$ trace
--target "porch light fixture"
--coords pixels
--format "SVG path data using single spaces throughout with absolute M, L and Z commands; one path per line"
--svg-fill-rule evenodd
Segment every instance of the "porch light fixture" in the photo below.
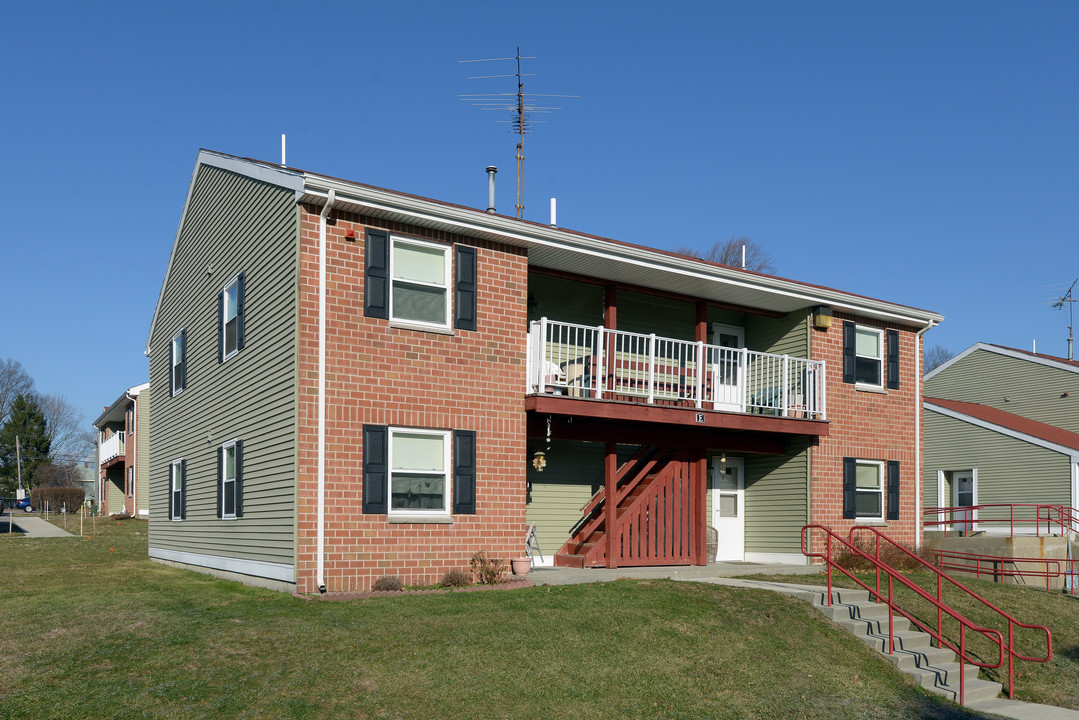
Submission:
M 726 462 L 726 458 L 725 451 L 721 452 L 720 462 L 721 466 L 725 466 Z
M 529 293 L 527 297 L 527 309 L 530 314 L 534 314 L 538 309 L 538 303 L 533 294 Z
M 538 451 L 533 454 L 532 465 L 538 472 L 542 472 L 546 466 L 546 462 L 545 453 L 542 451 Z
M 832 312 L 831 308 L 824 306 L 815 306 L 812 311 L 814 328 L 824 330 L 830 328 L 832 324 Z

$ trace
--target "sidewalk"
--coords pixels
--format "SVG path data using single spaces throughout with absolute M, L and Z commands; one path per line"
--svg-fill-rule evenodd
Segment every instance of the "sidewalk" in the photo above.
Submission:
M 0 516 L 0 535 L 6 535 L 9 530 L 9 520 L 12 534 L 20 533 L 25 537 L 72 537 L 72 533 L 66 531 L 32 513 L 28 513 L 7 509 Z M 76 524 L 78 518 L 75 516 Z

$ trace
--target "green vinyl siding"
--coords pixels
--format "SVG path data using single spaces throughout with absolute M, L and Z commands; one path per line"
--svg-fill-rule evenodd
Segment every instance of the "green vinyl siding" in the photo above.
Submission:
M 296 374 L 298 212 L 292 192 L 204 164 L 198 169 L 158 308 L 150 349 L 151 416 L 153 420 L 150 447 L 150 548 L 295 566 Z M 228 521 L 217 518 L 217 448 L 232 439 L 243 440 L 243 517 Z M 240 272 L 244 272 L 244 347 L 226 362 L 218 362 L 218 296 L 225 285 Z M 167 519 L 169 462 L 182 458 L 187 461 L 187 518 L 177 523 Z M 173 398 L 169 391 L 169 341 L 180 329 L 186 330 L 186 388 Z
M 925 416 L 924 502 L 926 507 L 938 507 L 937 488 L 938 471 L 945 471 L 947 480 L 953 472 L 977 469 L 977 499 L 979 504 L 1058 504 L 1071 505 L 1071 462 L 1070 456 L 927 409 Z M 944 506 L 951 506 L 951 497 L 944 497 Z
M 1073 432 L 1079 432 L 1079 412 L 1075 404 L 1079 396 L 1079 368 L 1067 370 L 1042 364 L 1033 359 L 1017 358 L 982 349 L 978 349 L 943 369 L 925 382 L 925 396 L 986 405 Z
M 620 291 L 618 295 L 618 307 L 617 326 L 619 330 L 647 335 L 653 333 L 661 337 L 693 342 L 696 338 L 695 304 L 636 292 Z
M 792 312 L 781 318 L 773 318 L 747 314 L 745 323 L 747 347 L 752 350 L 780 355 L 784 354 L 800 358 L 809 358 L 809 316 L 808 311 L 804 313 Z
M 801 553 L 800 537 L 801 529 L 809 520 L 809 480 L 810 476 L 809 439 L 800 437 L 788 440 L 786 454 L 782 456 L 752 455 L 746 457 L 745 520 L 745 549 L 747 553 Z
M 533 273 L 529 275 L 528 299 L 530 307 L 527 318 L 532 321 L 545 317 L 553 321 L 572 323 L 593 326 L 601 326 L 604 320 L 604 291 L 601 286 Z M 535 309 L 530 309 L 534 303 Z
M 529 455 L 539 450 L 545 450 L 548 465 L 543 472 L 538 472 L 530 465 L 526 474 L 532 490 L 526 496 L 526 521 L 535 524 L 541 550 L 546 559 L 552 557 L 570 537 L 574 527 L 581 519 L 581 508 L 587 504 L 594 492 L 603 486 L 604 445 L 600 443 L 586 443 L 555 440 L 546 451 L 546 444 L 529 443 Z

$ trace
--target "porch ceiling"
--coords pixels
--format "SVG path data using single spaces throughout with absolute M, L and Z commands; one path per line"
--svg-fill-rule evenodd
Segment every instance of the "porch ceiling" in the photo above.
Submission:
M 613 441 L 631 444 L 646 444 L 693 448 L 739 450 L 758 453 L 783 454 L 788 436 L 828 436 L 829 422 L 751 414 L 704 411 L 691 408 L 666 407 L 627 402 L 587 400 L 561 396 L 533 395 L 525 398 L 525 408 L 528 413 L 528 437 L 546 437 L 547 416 L 551 416 L 552 437 L 556 439 L 573 439 L 585 441 Z

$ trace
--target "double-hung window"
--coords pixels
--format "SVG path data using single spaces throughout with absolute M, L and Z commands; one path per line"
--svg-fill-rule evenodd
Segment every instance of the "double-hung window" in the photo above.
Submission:
M 241 440 L 234 440 L 220 446 L 218 450 L 218 517 L 228 519 L 243 517 L 243 445 Z
M 883 519 L 884 496 L 883 473 L 883 464 L 878 461 L 872 461 L 858 460 L 856 464 L 856 487 L 855 514 L 857 518 L 864 519 L 879 520 Z
M 391 428 L 389 438 L 390 471 L 389 486 L 390 507 L 389 514 L 449 514 L 450 466 L 450 433 L 445 431 L 433 431 Z
M 170 347 L 170 394 L 174 396 L 179 394 L 186 385 L 186 341 L 185 330 L 181 330 L 172 339 Z
M 244 345 L 244 274 L 240 273 L 232 279 L 222 290 L 219 296 L 219 360 L 223 362 L 237 354 Z
M 390 261 L 391 288 L 390 297 L 390 319 L 425 326 L 449 328 L 451 307 L 450 296 L 450 279 L 451 275 L 449 246 L 435 244 L 406 238 L 392 237 Z
M 169 519 L 176 521 L 185 519 L 186 515 L 186 461 L 181 459 L 170 462 L 169 471 Z
M 883 332 L 879 329 L 858 326 L 856 330 L 855 353 L 855 383 L 876 387 L 882 387 L 883 341 Z

